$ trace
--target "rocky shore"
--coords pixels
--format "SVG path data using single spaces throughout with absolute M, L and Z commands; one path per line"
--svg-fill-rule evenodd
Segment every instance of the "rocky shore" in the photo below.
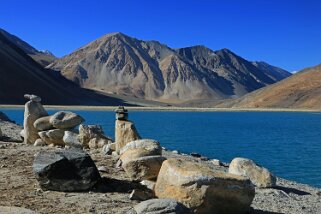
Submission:
M 31 213 L 159 213 L 190 213 L 194 211 L 200 213 L 232 213 L 227 210 L 239 210 L 244 209 L 243 213 L 265 213 L 269 214 L 278 213 L 321 213 L 321 189 L 275 177 L 264 168 L 247 159 L 235 159 L 229 164 L 222 163 L 218 160 L 210 160 L 198 154 L 180 154 L 176 151 L 170 151 L 162 148 L 156 140 L 142 139 L 133 122 L 128 120 L 128 113 L 123 109 L 116 111 L 115 142 L 103 133 L 98 126 L 85 126 L 81 125 L 79 130 L 75 130 L 75 126 L 80 124 L 84 119 L 77 116 L 68 114 L 60 115 L 53 115 L 34 123 L 40 118 L 48 117 L 44 112 L 31 123 L 37 127 L 50 124 L 57 127 L 47 126 L 46 130 L 29 132 L 34 134 L 32 142 L 28 142 L 26 135 L 22 134 L 25 142 L 22 142 L 21 131 L 31 127 L 22 127 L 8 120 L 4 115 L 0 115 L 0 126 L 1 130 L 0 141 L 0 213 L 28 213 L 15 207 L 26 208 Z M 63 134 L 53 140 L 48 137 L 37 136 L 37 133 L 48 132 L 56 129 L 63 130 Z M 70 122 L 69 118 L 76 118 L 77 123 Z M 39 139 L 43 140 L 43 144 L 34 144 Z M 77 150 L 73 147 L 81 147 L 83 150 Z M 237 185 L 237 189 L 229 188 Z M 52 122 L 45 124 L 45 120 Z M 67 119 L 67 124 L 62 118 Z M 65 170 L 61 174 L 59 170 Z

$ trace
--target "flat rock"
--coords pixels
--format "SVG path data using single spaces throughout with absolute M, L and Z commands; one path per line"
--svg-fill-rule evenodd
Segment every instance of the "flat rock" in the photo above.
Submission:
M 101 178 L 99 173 L 93 161 L 87 153 L 82 150 L 78 149 L 66 149 L 68 150 L 42 151 L 36 154 L 33 165 L 33 169 L 40 186 L 43 190 L 66 191 L 83 191 L 91 189 Z
M 253 185 L 249 179 L 239 176 L 214 170 L 205 164 L 194 161 L 181 158 L 173 158 L 164 161 L 158 175 L 155 187 L 155 195 L 159 198 L 172 198 L 182 203 L 195 212 L 208 214 L 215 213 L 230 213 L 241 214 L 249 212 L 251 203 L 255 194 L 255 190 Z
M 54 130 L 43 131 L 38 133 L 41 139 L 48 145 L 52 144 L 62 146 L 66 145 L 65 144 L 63 140 L 65 130 L 57 129 L 52 129 Z
M 24 97 L 25 98 L 30 100 L 31 101 L 37 102 L 41 102 L 41 98 L 39 96 L 31 94 L 25 94 Z
M 50 118 L 50 122 L 55 128 L 62 129 L 68 129 L 73 128 L 81 124 L 84 120 L 82 117 L 75 113 L 66 111 L 60 111 L 56 113 Z
M 135 206 L 134 207 L 135 211 L 139 214 L 192 214 L 193 212 L 182 204 L 173 199 L 151 199 L 142 202 Z
M 36 120 L 33 125 L 34 125 L 35 128 L 40 131 L 43 131 L 55 128 L 53 126 L 50 122 L 50 120 L 51 116 L 44 116 L 46 117 L 42 117 Z
M 142 140 L 138 140 L 132 141 L 128 143 L 123 147 L 120 150 L 120 155 L 124 154 L 126 151 L 130 150 L 139 149 L 143 149 L 149 151 L 150 155 L 161 155 L 162 151 L 162 149 L 159 142 L 155 140 L 149 139 L 140 139 Z
M 254 184 L 258 187 L 264 187 L 262 188 L 268 187 L 272 187 L 276 185 L 276 177 L 267 169 L 263 167 L 258 166 L 255 162 L 249 159 L 243 158 L 234 158 L 230 164 L 229 167 L 229 173 L 233 173 L 232 174 L 244 176 L 249 178 L 252 182 Z
M 163 162 L 167 158 L 160 156 L 145 156 L 147 157 L 142 157 L 135 159 L 131 159 L 127 161 L 122 163 L 122 166 L 128 176 L 133 180 L 153 180 L 157 178 L 160 169 Z
M 119 152 L 121 148 L 125 146 L 128 143 L 135 140 L 141 139 L 141 138 L 133 122 L 125 120 L 116 120 L 115 125 L 115 137 L 116 147 L 116 151 Z
M 37 214 L 36 212 L 25 208 L 19 207 L 14 207 L 4 206 L 0 206 L 0 213 L 3 214 Z

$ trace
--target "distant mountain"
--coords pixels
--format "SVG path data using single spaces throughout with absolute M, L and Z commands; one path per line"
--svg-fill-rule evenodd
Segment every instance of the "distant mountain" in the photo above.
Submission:
M 145 99 L 174 103 L 198 99 L 210 99 L 219 100 L 227 98 L 239 97 L 247 93 L 273 83 L 279 80 L 291 75 L 291 74 L 281 69 L 270 66 L 258 66 L 238 56 L 227 49 L 223 49 L 218 51 L 213 51 L 203 46 L 199 46 L 177 49 L 172 49 L 156 41 L 144 41 L 136 39 L 120 33 L 112 33 L 104 36 L 82 47 L 70 54 L 52 63 L 47 67 L 55 70 L 60 71 L 62 75 L 83 87 L 116 94 L 132 96 Z
M 271 78 L 275 80 L 275 81 L 279 81 L 288 77 L 291 76 L 291 73 L 283 69 L 270 65 L 265 62 L 260 61 L 256 61 L 251 63 Z
M 75 84 L 68 80 L 52 72 L 49 72 L 27 55 L 24 50 L 19 47 L 6 36 L 0 33 L 0 104 L 24 104 L 25 102 L 23 95 L 27 93 L 39 95 L 42 99 L 44 104 L 82 105 L 131 105 L 131 104 L 117 97 L 112 97 L 85 89 L 80 88 Z M 15 40 L 19 42 L 23 40 Z M 28 45 L 23 44 L 28 48 Z
M 248 108 L 300 108 L 317 109 L 321 109 L 321 63 L 320 65 L 310 68 L 305 69 L 299 72 L 284 80 L 272 85 L 263 88 L 248 94 L 238 99 L 218 105 L 220 107 Z
M 53 61 L 57 59 L 52 53 L 46 50 L 47 51 L 40 51 L 36 49 L 24 41 L 17 37 L 0 28 L 0 34 L 1 34 L 7 38 L 7 39 L 20 48 L 27 54 L 40 64 L 45 67 L 46 66 L 53 62 Z

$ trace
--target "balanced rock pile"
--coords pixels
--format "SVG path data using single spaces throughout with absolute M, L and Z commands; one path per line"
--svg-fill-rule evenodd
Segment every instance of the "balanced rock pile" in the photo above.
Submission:
M 112 143 L 112 139 L 104 135 L 102 127 L 98 125 L 92 126 L 80 125 L 84 120 L 81 116 L 75 113 L 67 111 L 60 111 L 50 116 L 48 114 L 41 104 L 41 98 L 35 95 L 30 95 L 26 94 L 25 97 L 30 100 L 25 104 L 24 121 L 24 129 L 21 134 L 25 143 L 32 144 L 36 146 L 42 146 L 47 145 L 64 147 L 65 146 L 79 148 L 101 148 L 105 145 Z M 80 124 L 79 131 L 75 129 Z

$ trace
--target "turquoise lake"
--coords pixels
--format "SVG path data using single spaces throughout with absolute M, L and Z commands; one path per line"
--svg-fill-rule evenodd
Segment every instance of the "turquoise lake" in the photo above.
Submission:
M 321 113 L 289 112 L 165 112 L 143 111 L 129 111 L 129 119 L 135 122 L 137 128 L 140 134 L 144 138 L 150 138 L 158 140 L 162 146 L 172 150 L 178 150 L 184 153 L 196 152 L 208 157 L 219 159 L 224 162 L 229 162 L 235 157 L 246 157 L 251 159 L 271 170 L 277 176 L 318 187 L 321 187 Z M 114 128 L 115 114 L 111 111 L 75 111 L 86 119 L 85 124 L 98 124 L 102 125 L 106 134 L 113 137 L 114 135 Z M 19 109 L 0 109 L 19 124 L 22 124 L 23 118 L 23 110 Z M 56 111 L 48 111 L 51 114 Z

